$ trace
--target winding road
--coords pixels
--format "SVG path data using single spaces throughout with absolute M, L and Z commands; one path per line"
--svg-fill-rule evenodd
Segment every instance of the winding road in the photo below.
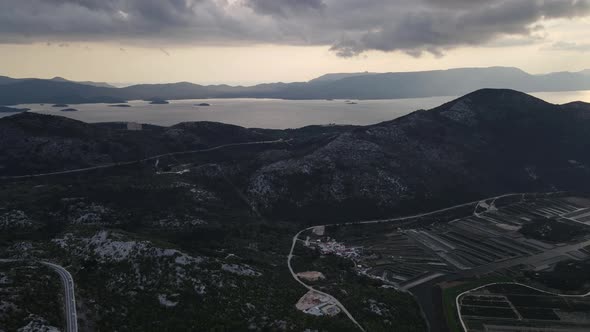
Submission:
M 72 277 L 70 273 L 64 268 L 56 264 L 44 261 L 39 261 L 39 263 L 48 267 L 55 271 L 60 277 L 60 279 L 64 288 L 64 303 L 66 322 L 66 332 L 78 332 L 77 317 L 75 296 L 74 289 L 74 282 Z M 23 260 L 11 259 L 0 259 L 0 262 L 12 262 L 21 261 Z
M 331 224 L 317 225 L 306 228 L 300 231 L 293 237 L 291 249 L 288 256 L 287 263 L 290 272 L 295 280 L 309 290 L 313 291 L 330 298 L 348 317 L 361 331 L 365 331 L 363 327 L 356 320 L 344 306 L 344 305 L 331 295 L 317 290 L 301 281 L 292 268 L 291 261 L 296 244 L 299 237 L 303 232 L 311 230 L 316 227 L 321 226 L 327 227 L 330 226 L 345 226 L 354 225 L 373 224 L 391 222 L 402 221 L 410 219 L 425 217 L 459 208 L 477 204 L 478 205 L 483 202 L 491 200 L 495 201 L 502 198 L 513 196 L 535 195 L 540 193 L 510 193 L 487 198 L 486 198 L 441 209 L 433 211 L 409 216 L 383 219 L 359 221 Z M 546 194 L 555 194 L 559 192 L 554 192 L 552 193 L 543 193 Z
M 159 159 L 165 157 L 184 155 L 189 154 L 202 153 L 214 151 L 230 147 L 253 145 L 260 145 L 282 143 L 288 143 L 290 140 L 277 139 L 279 140 L 236 143 L 226 144 L 210 148 L 194 150 L 189 150 L 176 152 L 172 152 L 153 156 L 142 159 L 130 161 L 112 163 L 89 167 L 76 169 L 52 172 L 33 174 L 13 176 L 1 176 L 0 180 L 12 180 L 43 177 L 58 175 L 82 173 L 95 170 L 111 168 L 130 165 Z
M 73 279 L 71 275 L 66 269 L 61 266 L 48 262 L 41 261 L 40 263 L 52 269 L 59 274 L 61 280 L 64 287 L 64 301 L 65 307 L 66 327 L 66 331 L 71 332 L 78 332 L 77 317 L 75 296 L 74 289 L 74 283 Z
M 317 290 L 301 281 L 297 275 L 294 271 L 291 264 L 291 260 L 293 256 L 293 252 L 297 241 L 300 235 L 305 231 L 313 229 L 315 226 L 304 229 L 299 232 L 293 237 L 292 244 L 290 252 L 288 256 L 287 264 L 291 274 L 296 281 L 309 290 L 330 298 L 331 302 L 340 308 L 343 313 L 362 331 L 366 331 L 356 320 L 352 315 L 345 307 L 344 305 L 333 296 L 324 292 Z

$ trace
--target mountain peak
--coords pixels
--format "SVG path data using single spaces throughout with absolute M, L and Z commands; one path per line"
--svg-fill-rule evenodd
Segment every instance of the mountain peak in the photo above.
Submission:
M 469 101 L 481 106 L 492 106 L 499 108 L 504 106 L 519 107 L 525 106 L 529 107 L 533 106 L 550 105 L 550 104 L 543 100 L 523 92 L 510 89 L 483 88 L 467 94 L 441 106 L 442 107 L 462 101 Z
M 493 119 L 497 120 L 516 114 L 527 114 L 544 110 L 548 110 L 555 106 L 535 97 L 519 91 L 507 89 L 495 89 L 488 88 L 475 91 L 436 108 L 432 110 L 447 118 L 456 122 L 471 126 L 477 124 L 481 119 L 489 120 Z
M 103 82 L 83 81 L 75 81 L 69 80 L 63 77 L 57 76 L 52 78 L 51 77 L 50 81 L 58 82 L 73 83 L 90 86 L 108 88 L 113 88 L 113 86 L 107 83 Z
M 374 73 L 366 71 L 365 72 L 349 73 L 331 73 L 325 74 L 309 81 L 310 83 L 329 82 L 337 81 L 338 80 L 348 78 L 360 76 L 375 75 L 379 75 L 379 73 Z
M 537 101 L 545 102 L 540 99 L 526 93 L 519 91 L 511 89 L 484 88 L 471 92 L 458 99 L 467 98 L 482 100 L 487 100 L 493 98 L 495 102 L 511 102 L 520 101 L 527 102 L 525 101 L 533 102 L 531 101 L 539 102 Z

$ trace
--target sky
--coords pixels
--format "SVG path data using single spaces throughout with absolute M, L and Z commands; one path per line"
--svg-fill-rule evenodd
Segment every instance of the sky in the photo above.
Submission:
M 386 72 L 443 69 L 461 67 L 513 66 L 532 73 L 590 69 L 590 0 L 0 0 L 0 76 L 49 78 L 59 76 L 75 80 L 90 80 L 124 84 L 187 81 L 205 84 L 235 84 L 247 85 L 265 82 L 305 81 L 330 72 Z

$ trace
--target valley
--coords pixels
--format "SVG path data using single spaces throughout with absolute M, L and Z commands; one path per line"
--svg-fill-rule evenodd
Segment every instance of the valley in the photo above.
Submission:
M 558 293 L 575 292 L 587 286 L 570 272 L 566 287 L 556 282 L 553 271 L 569 271 L 571 263 L 583 269 L 588 259 L 588 158 L 587 103 L 553 105 L 519 92 L 507 90 L 481 90 L 428 111 L 418 111 L 398 119 L 368 126 L 312 126 L 289 130 L 251 129 L 210 122 L 184 123 L 169 127 L 115 123 L 90 124 L 64 118 L 26 112 L 0 119 L 0 145 L 6 153 L 0 157 L 0 251 L 3 258 L 29 262 L 46 261 L 61 265 L 74 279 L 78 330 L 174 330 L 239 329 L 264 330 L 388 331 L 393 325 L 404 331 L 457 331 L 458 317 L 453 302 L 461 292 L 497 281 L 519 281 Z M 22 310 L 5 316 L 19 326 L 43 323 L 65 329 L 66 320 L 49 315 L 29 319 Z M 60 295 L 59 283 L 52 289 Z
M 344 0 L 0 0 L 0 332 L 590 332 L 590 34 L 590 0 Z

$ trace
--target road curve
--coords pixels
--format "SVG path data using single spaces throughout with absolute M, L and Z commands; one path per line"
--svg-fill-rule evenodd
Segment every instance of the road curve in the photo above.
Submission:
M 70 273 L 64 268 L 56 264 L 44 261 L 39 261 L 39 263 L 44 265 L 50 268 L 55 271 L 59 275 L 61 280 L 64 287 L 64 302 L 66 321 L 66 332 L 78 332 L 77 317 L 75 297 L 74 288 L 74 284 L 73 279 Z M 0 261 L 5 263 L 9 262 L 26 261 L 21 259 L 0 259 Z
M 66 269 L 61 266 L 48 262 L 41 261 L 40 263 L 54 270 L 59 275 L 61 280 L 64 287 L 64 303 L 65 305 L 66 329 L 67 332 L 78 332 L 76 305 L 74 289 L 74 283 L 73 279 L 71 275 Z
M 297 241 L 300 235 L 305 231 L 313 229 L 315 226 L 304 229 L 300 231 L 293 237 L 292 244 L 290 252 L 288 256 L 287 263 L 290 272 L 295 280 L 307 289 L 330 298 L 332 302 L 340 308 L 347 316 L 360 330 L 364 332 L 365 330 L 356 320 L 348 310 L 344 306 L 341 302 L 331 295 L 321 291 L 317 290 L 301 281 L 297 275 L 294 271 L 291 264 L 291 260 L 293 256 L 293 252 Z
M 32 178 L 69 174 L 81 173 L 96 170 L 130 165 L 158 159 L 165 157 L 189 154 L 210 152 L 230 147 L 252 145 L 259 145 L 289 142 L 290 140 L 277 139 L 279 140 L 236 143 L 226 144 L 210 148 L 194 150 L 189 150 L 162 154 L 149 157 L 142 159 L 130 161 L 113 163 L 89 167 L 76 169 L 52 172 L 13 176 L 0 176 L 0 180 L 12 180 Z
M 301 281 L 292 268 L 291 261 L 296 243 L 301 233 L 322 225 L 311 226 L 300 231 L 293 237 L 291 249 L 287 260 L 287 264 L 291 274 L 296 281 L 307 289 L 331 298 L 332 300 L 348 317 L 361 331 L 365 331 L 364 329 L 356 320 L 344 306 L 344 305 L 331 295 L 317 290 Z M 335 224 L 327 224 L 322 226 L 346 226 L 351 225 L 372 224 L 389 222 L 400 221 L 413 218 L 423 217 L 442 212 L 448 211 L 453 209 L 467 206 L 481 202 L 483 200 L 478 200 L 449 207 L 438 210 L 410 216 L 401 217 L 384 219 L 350 222 Z M 511 193 L 497 196 L 485 199 L 485 200 L 494 199 L 523 194 L 513 194 Z
M 332 224 L 318 225 L 306 228 L 300 231 L 293 237 L 291 249 L 287 260 L 287 264 L 291 274 L 295 280 L 309 290 L 314 291 L 325 296 L 329 296 L 360 330 L 365 331 L 363 328 L 337 299 L 326 293 L 317 290 L 301 281 L 292 268 L 291 261 L 296 243 L 300 235 L 305 231 L 307 231 L 319 226 L 343 226 L 354 225 L 373 224 L 390 222 L 401 221 L 414 218 L 418 218 L 428 216 L 439 213 L 479 203 L 483 201 L 491 200 L 495 200 L 506 197 L 515 196 L 522 196 L 526 194 L 541 194 L 539 193 L 508 193 L 510 194 L 505 194 L 456 205 L 449 207 L 437 210 L 414 215 L 393 218 L 370 220 L 349 222 Z M 552 192 L 550 193 L 543 193 L 546 194 L 555 194 L 560 192 Z

